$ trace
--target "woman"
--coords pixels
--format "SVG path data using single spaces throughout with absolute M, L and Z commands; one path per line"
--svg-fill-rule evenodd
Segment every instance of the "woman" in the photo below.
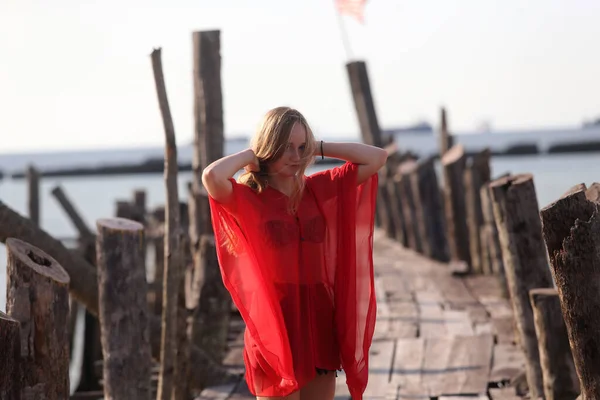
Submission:
M 354 400 L 361 400 L 368 378 L 368 354 L 375 322 L 375 300 L 373 284 L 372 239 L 378 171 L 386 162 L 387 153 L 379 148 L 358 143 L 317 142 L 305 118 L 295 109 L 280 107 L 267 112 L 250 148 L 215 161 L 203 171 L 202 181 L 208 192 L 220 266 L 224 283 L 246 324 L 244 356 L 248 389 L 259 399 L 277 398 L 299 400 L 330 400 L 334 398 L 336 370 L 344 368 L 348 387 Z M 316 156 L 338 158 L 347 161 L 343 166 L 305 176 L 305 171 Z M 245 171 L 237 183 L 232 177 L 243 167 Z

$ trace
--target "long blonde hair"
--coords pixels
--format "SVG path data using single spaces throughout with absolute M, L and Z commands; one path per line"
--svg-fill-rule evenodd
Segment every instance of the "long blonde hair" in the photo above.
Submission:
M 257 131 L 251 141 L 251 147 L 259 160 L 260 172 L 245 172 L 240 176 L 239 181 L 260 193 L 268 186 L 268 165 L 278 160 L 283 154 L 288 143 L 291 131 L 296 123 L 300 123 L 305 129 L 307 137 L 304 151 L 300 163 L 300 167 L 295 179 L 294 188 L 290 196 L 289 211 L 294 214 L 297 210 L 305 185 L 304 176 L 306 169 L 314 160 L 316 145 L 314 136 L 304 116 L 298 111 L 289 107 L 278 107 L 267 111 Z

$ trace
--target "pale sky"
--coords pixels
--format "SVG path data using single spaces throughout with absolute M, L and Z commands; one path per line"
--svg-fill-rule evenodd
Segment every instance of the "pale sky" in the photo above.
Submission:
M 165 78 L 178 141 L 183 144 L 193 138 L 192 89 L 192 31 L 221 29 L 222 73 L 226 135 L 251 134 L 265 111 L 274 106 L 291 105 L 305 114 L 318 136 L 357 137 L 358 128 L 344 65 L 346 61 L 333 0 L 102 0 L 0 0 L 0 152 L 164 144 L 164 135 L 156 98 L 150 56 L 153 47 L 162 47 Z M 364 26 L 344 17 L 355 58 L 367 61 L 380 124 L 383 128 L 412 123 L 424 118 L 437 125 L 439 105 L 447 105 L 452 130 L 472 131 L 485 119 L 496 129 L 520 129 L 579 125 L 585 119 L 600 116 L 600 55 L 596 49 L 600 33 L 600 1 L 594 0 L 368 0 Z

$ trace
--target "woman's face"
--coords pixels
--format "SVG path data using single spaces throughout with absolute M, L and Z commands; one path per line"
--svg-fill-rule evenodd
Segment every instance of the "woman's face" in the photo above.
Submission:
M 303 153 L 306 147 L 307 133 L 302 123 L 296 123 L 292 128 L 287 145 L 281 157 L 269 165 L 268 169 L 269 175 L 277 174 L 283 177 L 291 177 L 296 175 L 299 171 L 301 167 L 307 160 L 307 155 Z

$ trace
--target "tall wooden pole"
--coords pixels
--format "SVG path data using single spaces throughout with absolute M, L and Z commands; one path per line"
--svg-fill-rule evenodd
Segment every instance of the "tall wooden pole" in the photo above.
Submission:
M 224 150 L 224 134 L 223 107 L 221 79 L 220 30 L 193 32 L 193 54 L 194 88 L 195 148 L 193 158 L 194 172 L 197 172 L 196 168 L 204 169 L 209 164 L 223 156 Z
M 151 56 L 157 95 L 165 132 L 165 167 L 164 176 L 167 196 L 166 201 L 166 207 L 164 243 L 165 249 L 163 301 L 162 317 L 161 360 L 157 400 L 171 400 L 177 369 L 176 357 L 178 353 L 177 328 L 178 301 L 183 275 L 183 255 L 181 245 L 182 232 L 180 217 L 180 210 L 177 179 L 178 175 L 177 151 L 174 126 L 169 106 L 163 74 L 161 56 L 161 49 L 155 49 Z
M 208 199 L 203 193 L 203 187 L 201 179 L 202 171 L 211 163 L 223 157 L 225 141 L 224 136 L 223 101 L 221 81 L 221 61 L 220 30 L 215 30 L 193 32 L 193 71 L 194 93 L 194 119 L 195 123 L 194 138 L 194 148 L 192 160 L 193 177 L 192 182 L 192 191 L 195 197 L 195 204 L 191 205 L 193 210 L 190 216 L 190 227 L 191 241 L 193 248 L 194 258 L 198 258 L 200 236 L 205 233 L 212 233 L 212 227 Z
M 377 117 L 368 74 L 367 66 L 364 61 L 355 61 L 346 64 L 347 72 L 354 104 L 360 128 L 361 136 L 364 143 L 379 147 L 383 147 L 383 141 Z M 378 226 L 383 226 L 389 233 L 393 229 L 387 221 L 393 221 L 391 211 L 393 202 L 390 198 L 387 186 L 384 181 L 388 176 L 382 174 L 387 174 L 386 170 L 379 172 L 381 177 L 378 192 L 376 211 L 377 215 L 376 221 Z
M 193 259 L 193 265 L 190 273 L 194 281 L 198 283 L 197 289 L 201 291 L 204 281 L 203 264 L 200 241 L 203 234 L 212 234 L 208 195 L 202 184 L 202 171 L 211 163 L 223 157 L 225 140 L 224 135 L 223 101 L 221 81 L 221 61 L 220 30 L 193 32 L 192 38 L 193 46 L 194 115 L 195 124 L 193 157 L 192 161 L 193 175 L 188 201 L 190 245 Z
M 363 61 L 356 61 L 347 64 L 347 71 L 349 79 L 355 107 L 360 127 L 362 138 L 365 143 L 379 147 L 383 147 L 383 142 L 380 129 L 378 122 L 373 99 L 368 74 L 366 63 Z

